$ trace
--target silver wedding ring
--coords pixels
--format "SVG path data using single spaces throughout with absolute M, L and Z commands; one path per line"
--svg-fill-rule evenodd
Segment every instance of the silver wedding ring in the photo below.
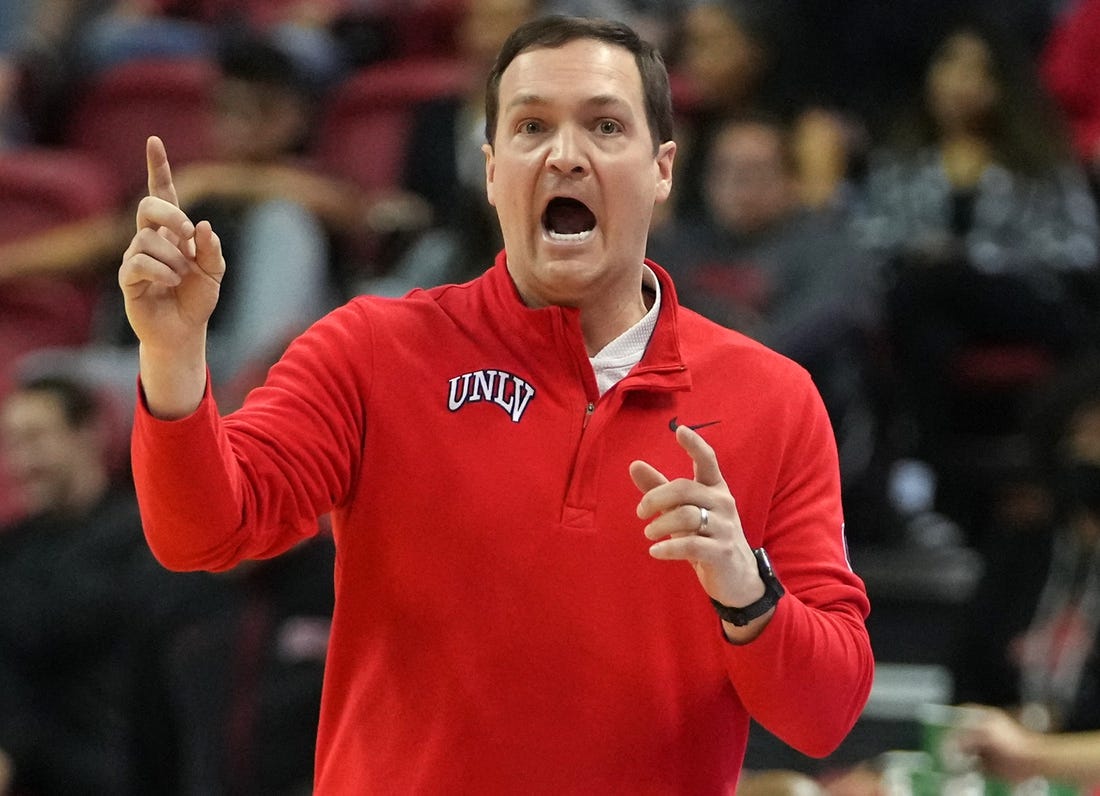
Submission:
M 709 519 L 709 512 L 705 507 L 699 506 L 700 518 L 699 533 L 704 533 L 707 531 Z

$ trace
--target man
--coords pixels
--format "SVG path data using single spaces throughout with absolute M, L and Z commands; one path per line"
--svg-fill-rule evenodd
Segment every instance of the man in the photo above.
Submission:
M 246 558 L 276 555 L 315 530 L 317 515 L 331 510 L 337 549 L 336 598 L 318 737 L 316 792 L 733 792 L 741 765 L 750 715 L 806 753 L 825 756 L 841 741 L 864 705 L 872 675 L 864 589 L 845 561 L 835 448 L 826 414 L 804 371 L 763 347 L 679 307 L 666 272 L 643 259 L 650 214 L 669 195 L 674 154 L 667 75 L 659 55 L 621 24 L 550 16 L 521 26 L 504 45 L 487 85 L 486 185 L 506 243 L 493 268 L 468 284 L 415 292 L 400 301 L 360 297 L 322 320 L 296 341 L 238 413 L 220 420 L 207 387 L 203 337 L 225 268 L 217 237 L 207 222 L 192 223 L 175 205 L 167 159 L 158 139 L 149 141 L 150 195 L 139 204 L 137 232 L 119 270 L 129 318 L 141 342 L 142 398 L 135 424 L 133 460 L 149 540 L 158 558 L 171 567 L 225 569 Z
M 66 376 L 40 376 L 21 383 L 0 402 L 0 450 L 27 507 L 27 517 L 0 531 L 0 769 L 7 759 L 14 793 L 133 793 L 157 791 L 139 783 L 134 752 L 144 744 L 137 729 L 137 706 L 148 672 L 142 664 L 154 630 L 206 602 L 205 576 L 173 576 L 156 566 L 142 538 L 137 507 L 127 481 L 111 468 L 109 424 L 97 398 L 86 385 Z M 5 778 L 0 770 L 0 792 Z
M 106 428 L 93 395 L 79 383 L 60 378 L 44 378 L 20 384 L 0 404 L 0 449 L 28 512 L 26 518 L 0 531 L 0 723 L 0 748 L 10 756 L 16 792 L 53 793 L 99 790 L 126 792 L 129 742 L 122 719 L 126 702 L 120 677 L 128 586 L 112 576 L 141 548 L 140 523 L 133 500 L 114 490 L 108 465 Z
M 651 236 L 649 253 L 660 262 L 662 256 L 677 257 L 673 272 L 682 298 L 691 306 L 721 324 L 750 335 L 814 371 L 813 364 L 825 364 L 854 335 L 865 336 L 874 322 L 874 274 L 869 257 L 857 251 L 845 224 L 828 213 L 811 210 L 800 201 L 796 158 L 790 133 L 777 122 L 765 116 L 728 119 L 716 131 L 707 162 L 701 211 L 669 223 Z

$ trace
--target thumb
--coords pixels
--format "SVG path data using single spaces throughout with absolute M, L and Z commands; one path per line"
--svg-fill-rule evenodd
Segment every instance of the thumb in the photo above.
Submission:
M 668 479 L 658 470 L 648 463 L 641 461 L 633 461 L 629 467 L 629 473 L 634 483 L 639 490 L 644 493 L 648 492 L 658 486 L 668 483 Z

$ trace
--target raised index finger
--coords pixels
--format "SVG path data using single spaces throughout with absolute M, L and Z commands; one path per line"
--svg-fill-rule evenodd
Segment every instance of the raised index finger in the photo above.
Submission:
M 149 195 L 163 199 L 179 207 L 178 198 L 172 178 L 171 171 L 163 141 L 157 136 L 150 136 L 147 140 L 147 157 L 148 187 Z
M 703 438 L 699 433 L 685 425 L 679 425 L 676 431 L 677 441 L 692 459 L 694 468 L 694 476 L 696 481 L 707 486 L 723 485 L 724 479 L 718 465 L 716 454 L 713 449 Z

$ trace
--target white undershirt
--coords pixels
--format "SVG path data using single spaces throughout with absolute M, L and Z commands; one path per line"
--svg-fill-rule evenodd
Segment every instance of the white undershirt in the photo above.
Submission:
M 657 321 L 661 300 L 660 286 L 655 274 L 649 267 L 643 265 L 643 285 L 652 288 L 655 294 L 653 304 L 646 314 L 637 323 L 610 342 L 590 359 L 596 378 L 600 396 L 627 375 L 643 356 Z

